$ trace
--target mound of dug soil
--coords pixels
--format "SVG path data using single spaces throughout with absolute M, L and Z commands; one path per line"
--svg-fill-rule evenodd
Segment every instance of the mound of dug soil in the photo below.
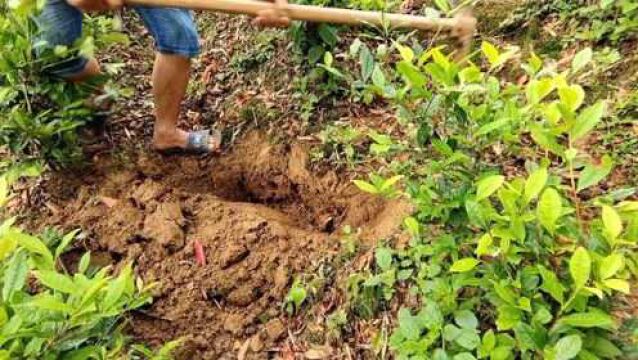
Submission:
M 120 166 L 97 167 L 96 172 L 68 181 L 68 174 L 54 186 L 60 194 L 54 205 L 58 211 L 47 221 L 47 225 L 80 226 L 88 233 L 85 245 L 113 262 L 135 261 L 140 275 L 147 282 L 158 282 L 154 304 L 148 309 L 133 316 L 131 329 L 137 339 L 154 344 L 181 337 L 186 338 L 183 359 L 234 359 L 242 346 L 248 358 L 267 358 L 278 341 L 288 335 L 285 317 L 280 313 L 281 304 L 294 277 L 327 255 L 338 250 L 337 230 L 346 224 L 365 229 L 364 236 L 374 241 L 394 231 L 408 207 L 399 202 L 387 202 L 361 193 L 347 181 L 332 173 L 317 175 L 307 171 L 306 154 L 302 148 L 271 144 L 254 133 L 234 147 L 231 153 L 210 160 L 182 157 L 147 156 Z M 206 264 L 196 262 L 194 247 L 196 241 L 203 245 Z

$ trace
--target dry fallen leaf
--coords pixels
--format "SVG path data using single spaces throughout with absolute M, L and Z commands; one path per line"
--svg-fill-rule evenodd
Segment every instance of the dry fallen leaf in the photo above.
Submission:
M 305 358 L 311 360 L 316 360 L 325 359 L 329 358 L 332 354 L 332 348 L 328 346 L 318 346 L 311 349 L 310 349 L 305 352 L 304 355 Z
M 237 359 L 240 360 L 244 360 L 248 351 L 250 343 L 250 339 L 247 339 L 242 345 L 238 353 Z

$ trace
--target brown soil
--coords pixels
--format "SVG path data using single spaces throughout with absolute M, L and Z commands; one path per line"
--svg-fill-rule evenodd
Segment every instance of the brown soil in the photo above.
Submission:
M 339 249 L 338 231 L 345 224 L 365 229 L 364 240 L 374 241 L 390 235 L 397 227 L 408 208 L 403 202 L 381 200 L 361 193 L 346 179 L 339 178 L 335 173 L 313 174 L 306 167 L 306 153 L 302 147 L 272 144 L 254 132 L 235 146 L 230 154 L 211 159 L 181 157 L 143 156 L 136 160 L 110 164 L 103 159 L 97 159 L 95 168 L 75 178 L 67 173 L 49 181 L 47 192 L 57 196 L 47 202 L 49 209 L 54 209 L 52 216 L 37 216 L 49 225 L 80 227 L 86 232 L 85 246 L 116 262 L 135 261 L 137 270 L 146 282 L 158 282 L 152 307 L 133 315 L 131 330 L 135 338 L 154 345 L 181 337 L 187 339 L 181 358 L 196 359 L 236 359 L 239 351 L 246 352 L 246 358 L 267 358 L 279 340 L 288 336 L 286 317 L 279 311 L 292 279 Z M 203 244 L 207 263 L 203 266 L 196 263 L 193 243 L 197 240 Z

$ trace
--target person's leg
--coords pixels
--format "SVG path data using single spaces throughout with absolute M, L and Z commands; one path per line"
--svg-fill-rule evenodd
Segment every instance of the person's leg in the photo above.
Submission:
M 70 74 L 65 77 L 66 80 L 72 82 L 82 82 L 92 78 L 101 74 L 101 69 L 98 61 L 94 58 L 88 58 L 83 69 L 79 72 Z
M 185 148 L 187 144 L 188 134 L 184 131 L 177 128 L 177 123 L 180 111 L 180 106 L 185 94 L 189 79 L 190 63 L 190 59 L 179 55 L 163 54 L 158 52 L 156 55 L 152 78 L 156 123 L 155 121 L 153 140 L 154 147 L 159 150 L 178 147 Z
M 155 101 L 155 115 L 156 119 L 153 139 L 154 147 L 159 150 L 174 148 L 187 148 L 192 138 L 189 138 L 189 133 L 177 128 L 181 104 L 185 94 L 189 79 L 190 65 L 190 59 L 199 54 L 199 37 L 194 22 L 192 13 L 188 10 L 172 8 L 135 7 L 154 38 L 156 49 L 156 56 L 152 78 Z M 209 137 L 208 149 L 216 149 L 219 145 L 214 137 Z

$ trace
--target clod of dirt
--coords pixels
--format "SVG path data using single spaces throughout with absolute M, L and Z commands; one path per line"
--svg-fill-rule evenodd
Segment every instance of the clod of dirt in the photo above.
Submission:
M 227 245 L 223 251 L 220 256 L 220 261 L 221 269 L 226 269 L 231 266 L 244 259 L 250 252 L 248 248 L 243 244 L 232 243 Z
M 226 318 L 224 322 L 224 330 L 232 333 L 239 336 L 243 329 L 244 325 L 244 316 L 240 314 L 229 314 Z
M 286 328 L 283 322 L 279 319 L 273 319 L 266 324 L 265 329 L 265 333 L 267 337 L 267 342 L 271 344 L 277 341 L 282 338 L 286 331 Z
M 176 202 L 160 203 L 156 210 L 145 218 L 142 234 L 145 238 L 156 241 L 164 247 L 174 250 L 181 249 L 184 245 L 185 239 L 184 232 L 182 228 L 185 223 L 180 204 Z

